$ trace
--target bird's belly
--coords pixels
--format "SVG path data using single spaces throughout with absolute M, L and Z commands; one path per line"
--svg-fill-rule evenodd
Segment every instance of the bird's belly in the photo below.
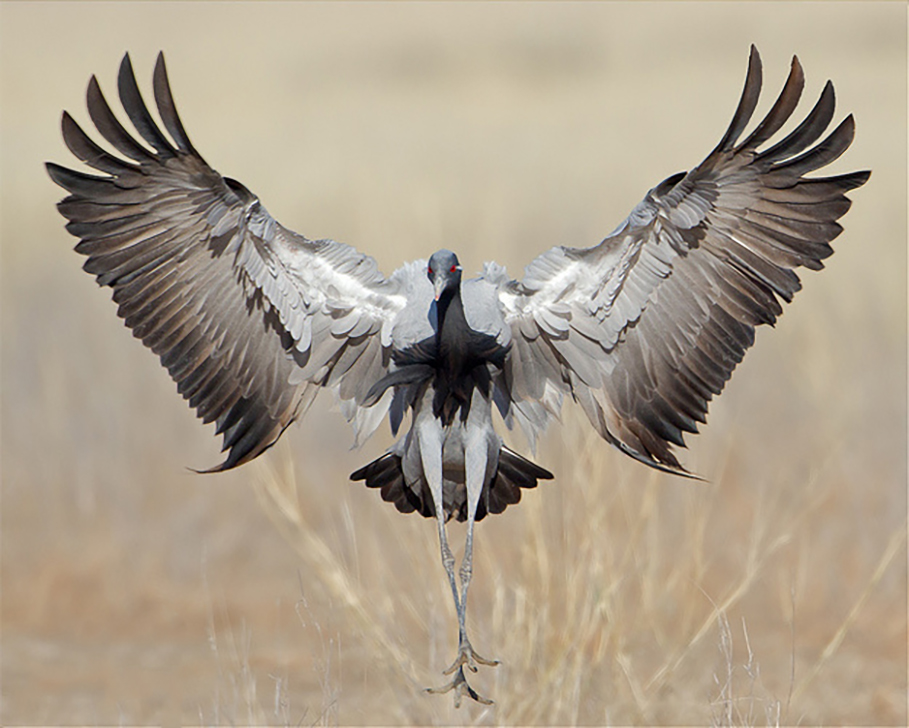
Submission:
M 465 480 L 464 425 L 457 419 L 445 429 L 443 447 L 442 451 L 443 461 L 443 508 L 449 517 L 461 509 L 467 498 Z

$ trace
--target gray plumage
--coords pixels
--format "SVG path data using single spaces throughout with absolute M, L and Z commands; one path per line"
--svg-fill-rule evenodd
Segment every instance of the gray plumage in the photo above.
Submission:
M 496 663 L 477 656 L 467 638 L 465 622 L 474 522 L 506 508 L 551 473 L 507 448 L 491 425 L 493 406 L 534 443 L 569 396 L 579 404 L 600 436 L 630 456 L 657 469 L 687 476 L 673 451 L 705 421 L 709 401 L 719 393 L 752 342 L 756 325 L 773 323 L 801 285 L 794 268 L 820 269 L 850 203 L 844 194 L 868 181 L 868 171 L 809 179 L 804 175 L 828 165 L 849 147 L 855 130 L 851 114 L 821 140 L 835 112 L 830 82 L 799 127 L 762 150 L 794 112 L 805 82 L 797 57 L 777 102 L 747 138 L 739 140 L 756 107 L 761 85 L 761 58 L 752 46 L 744 91 L 726 135 L 704 161 L 689 172 L 673 175 L 652 189 L 617 229 L 592 248 L 554 247 L 530 262 L 521 281 L 511 280 L 502 267 L 489 262 L 478 278 L 463 281 L 457 255 L 443 250 L 383 277 L 372 258 L 333 240 L 312 241 L 281 226 L 247 187 L 214 171 L 194 149 L 175 109 L 162 54 L 155 67 L 152 90 L 167 136 L 152 118 L 139 92 L 127 54 L 118 76 L 119 97 L 139 139 L 121 127 L 92 76 L 86 97 L 91 120 L 116 154 L 101 149 L 64 111 L 62 136 L 73 154 L 102 175 L 91 175 L 48 163 L 50 177 L 71 194 L 58 204 L 90 273 L 111 289 L 127 327 L 159 356 L 192 408 L 222 436 L 226 459 L 212 471 L 231 469 L 260 455 L 307 409 L 321 388 L 333 390 L 361 442 L 387 417 L 396 436 L 409 412 L 410 426 L 386 454 L 352 474 L 402 511 L 437 518 L 443 560 L 459 616 L 459 651 L 447 689 L 487 703 L 465 682 L 464 667 Z M 469 524 L 458 590 L 444 523 L 453 517 Z

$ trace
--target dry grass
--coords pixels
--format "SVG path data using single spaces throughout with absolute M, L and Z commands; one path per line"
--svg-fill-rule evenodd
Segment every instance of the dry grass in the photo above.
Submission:
M 725 669 L 722 678 L 714 674 L 718 694 L 711 702 L 712 714 L 711 725 L 724 727 L 739 726 L 755 726 L 757 722 L 757 713 L 761 713 L 765 719 L 764 724 L 768 726 L 779 726 L 782 712 L 782 704 L 779 699 L 760 694 L 766 692 L 760 681 L 760 669 L 748 639 L 747 628 L 743 620 L 741 627 L 747 653 L 747 661 L 738 667 L 735 662 L 734 637 L 727 618 L 722 612 L 718 617 L 720 640 L 720 650 L 723 656 Z M 743 681 L 746 687 L 738 688 Z
M 906 52 L 904 7 L 868 4 L 292 5 L 198 4 L 169 4 L 0 4 L 2 312 L 2 724 L 278 725 L 341 724 L 906 724 Z M 343 420 L 326 398 L 263 459 L 224 476 L 201 478 L 182 468 L 215 463 L 217 446 L 177 397 L 164 371 L 115 319 L 113 306 L 82 271 L 52 204 L 60 196 L 40 168 L 44 159 L 67 160 L 57 127 L 62 106 L 84 121 L 82 90 L 91 72 L 110 90 L 121 52 L 129 47 L 141 82 L 147 81 L 157 48 L 165 48 L 180 110 L 195 143 L 218 168 L 252 187 L 281 221 L 312 236 L 332 236 L 375 254 L 384 270 L 444 245 L 457 250 L 470 270 L 494 256 L 516 274 L 529 258 L 553 243 L 596 243 L 660 178 L 692 164 L 715 143 L 737 100 L 750 42 L 762 49 L 768 89 L 781 86 L 791 52 L 801 54 L 811 100 L 830 76 L 843 110 L 856 112 L 858 138 L 838 170 L 872 167 L 826 271 L 805 276 L 805 289 L 775 331 L 763 331 L 683 460 L 709 482 L 697 485 L 651 472 L 603 445 L 573 408 L 543 443 L 537 459 L 557 475 L 504 514 L 479 524 L 469 618 L 477 650 L 503 662 L 473 678 L 496 706 L 463 705 L 423 694 L 455 654 L 456 623 L 431 522 L 401 514 L 346 476 L 389 444 L 387 432 L 352 454 Z
M 610 457 L 580 419 L 570 417 L 564 428 L 575 449 L 554 465 L 565 483 L 589 483 L 566 499 L 554 488 L 526 495 L 521 520 L 482 526 L 479 587 L 471 596 L 472 619 L 483 649 L 503 660 L 501 667 L 480 673 L 480 684 L 498 699 L 496 709 L 473 708 L 472 721 L 520 724 L 696 723 L 705 720 L 708 702 L 718 725 L 753 725 L 758 707 L 770 726 L 805 721 L 803 697 L 842 645 L 864 604 L 905 545 L 904 532 L 896 530 L 853 608 L 827 622 L 834 635 L 820 653 L 796 662 L 795 649 L 802 636 L 796 621 L 796 584 L 791 571 L 774 567 L 824 512 L 826 479 L 809 482 L 798 500 L 748 512 L 730 512 L 714 487 L 671 482 Z M 418 522 L 414 533 L 392 513 L 378 533 L 405 530 L 402 537 L 378 550 L 356 548 L 377 527 L 374 521 L 345 512 L 345 532 L 332 534 L 307 514 L 309 484 L 286 458 L 283 473 L 262 469 L 256 486 L 262 504 L 310 572 L 322 583 L 393 682 L 417 688 L 433 683 L 455 647 L 454 615 L 437 558 L 433 529 Z M 762 610 L 780 609 L 767 595 L 789 588 L 791 601 L 769 621 L 784 623 L 772 651 L 778 660 L 776 695 L 763 686 L 744 622 L 739 648 L 748 652 L 741 669 L 748 682 L 748 694 L 738 696 L 739 670 L 733 661 L 734 639 L 726 614 L 742 614 L 745 600 L 762 602 Z M 393 721 L 444 724 L 460 719 L 446 702 L 437 701 L 390 716 Z M 736 545 L 744 551 L 732 573 L 721 554 L 730 529 L 744 535 Z M 427 623 L 426 612 L 443 612 L 441 619 Z M 710 533 L 716 518 L 724 522 L 720 533 Z M 595 476 L 608 468 L 614 473 L 608 480 Z M 338 556 L 352 553 L 353 564 Z M 387 563 L 407 566 L 389 571 Z M 725 677 L 715 685 L 715 670 Z

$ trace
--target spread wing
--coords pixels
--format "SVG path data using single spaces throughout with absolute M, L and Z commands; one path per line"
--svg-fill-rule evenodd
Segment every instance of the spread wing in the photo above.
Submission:
M 513 333 L 512 353 L 505 374 L 513 413 L 531 438 L 558 412 L 563 394 L 571 393 L 600 435 L 633 457 L 661 470 L 685 473 L 671 447 L 684 446 L 683 433 L 694 432 L 705 419 L 709 400 L 720 392 L 753 340 L 756 325 L 773 323 L 801 285 L 794 268 L 820 269 L 832 250 L 829 244 L 842 230 L 837 221 L 851 206 L 844 193 L 867 182 L 869 171 L 813 179 L 804 176 L 831 163 L 850 146 L 855 129 L 851 114 L 820 142 L 835 112 L 833 86 L 828 82 L 815 106 L 793 132 L 761 151 L 793 113 L 804 85 L 803 70 L 795 57 L 784 89 L 769 113 L 743 141 L 738 142 L 756 107 L 761 85 L 761 62 L 752 46 L 744 92 L 728 130 L 712 153 L 691 172 L 674 175 L 652 189 L 624 222 L 599 245 L 588 249 L 552 248 L 528 265 L 523 282 L 499 282 L 500 300 Z
M 120 318 L 159 358 L 204 423 L 214 421 L 228 455 L 214 470 L 230 469 L 257 456 L 275 441 L 290 422 L 304 412 L 321 386 L 335 387 L 354 426 L 372 432 L 389 406 L 359 407 L 372 383 L 386 372 L 393 320 L 407 301 L 398 291 L 401 277 L 384 280 L 373 259 L 334 241 L 312 241 L 279 225 L 249 189 L 213 170 L 193 147 L 178 116 L 169 87 L 163 56 L 159 54 L 154 73 L 154 96 L 169 140 L 152 118 L 139 93 L 128 55 L 121 62 L 118 85 L 121 102 L 141 141 L 131 136 L 116 119 L 93 76 L 87 91 L 88 113 L 100 133 L 120 156 L 109 153 L 92 141 L 65 111 L 62 120 L 63 139 L 75 156 L 104 175 L 90 175 L 48 163 L 51 178 L 71 193 L 57 207 L 68 220 L 67 229 L 80 240 L 75 249 L 87 257 L 83 269 L 96 276 L 99 284 L 112 287 Z

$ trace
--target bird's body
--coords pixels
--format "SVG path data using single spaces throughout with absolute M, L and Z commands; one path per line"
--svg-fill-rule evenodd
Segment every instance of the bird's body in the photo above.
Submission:
M 655 186 L 622 224 L 594 248 L 553 247 L 529 263 L 520 282 L 492 262 L 474 279 L 462 280 L 460 262 L 450 250 L 404 265 L 386 279 L 371 258 L 332 240 L 312 241 L 281 226 L 246 187 L 212 169 L 193 147 L 176 111 L 161 55 L 154 71 L 154 95 L 168 138 L 153 120 L 140 95 L 128 56 L 123 59 L 118 80 L 120 98 L 144 145 L 122 128 L 92 77 L 87 94 L 91 120 L 120 156 L 102 149 L 64 112 L 63 136 L 72 153 L 103 175 L 89 175 L 48 163 L 51 178 L 71 193 L 59 205 L 89 272 L 112 290 L 121 318 L 161 360 L 203 422 L 215 422 L 228 457 L 213 471 L 232 468 L 261 455 L 325 388 L 334 391 L 359 440 L 368 437 L 386 416 L 396 436 L 409 414 L 410 424 L 386 454 L 352 474 L 399 509 L 436 518 L 444 564 L 459 617 L 459 650 L 446 689 L 484 701 L 465 681 L 464 667 L 496 663 L 478 656 L 469 644 L 465 623 L 475 521 L 518 502 L 522 491 L 553 475 L 505 446 L 493 427 L 493 407 L 511 428 L 516 422 L 532 443 L 559 413 L 566 396 L 580 405 L 598 434 L 623 452 L 654 468 L 687 476 L 672 449 L 706 420 L 707 409 L 753 341 L 755 326 L 773 323 L 801 285 L 795 267 L 821 268 L 850 203 L 845 193 L 866 183 L 868 171 L 814 178 L 805 176 L 837 159 L 851 144 L 855 127 L 850 115 L 822 140 L 835 110 L 830 82 L 807 117 L 790 134 L 764 148 L 793 114 L 805 81 L 796 58 L 778 102 L 743 141 L 739 140 L 756 107 L 761 84 L 761 60 L 753 47 L 744 91 L 726 135 L 702 163 Z M 453 517 L 468 524 L 459 590 L 445 523 Z
M 552 474 L 504 447 L 492 424 L 493 391 L 504 386 L 502 379 L 510 344 L 504 337 L 505 327 L 501 316 L 487 322 L 487 328 L 498 326 L 498 336 L 474 328 L 468 320 L 462 293 L 461 268 L 454 252 L 438 251 L 426 265 L 427 277 L 432 279 L 435 293 L 429 300 L 421 299 L 416 311 L 422 311 L 432 330 L 425 338 L 392 349 L 393 370 L 374 385 L 365 403 L 375 402 L 393 387 L 400 406 L 412 412 L 412 427 L 388 454 L 352 474 L 353 480 L 364 480 L 369 487 L 381 488 L 384 499 L 393 501 L 404 512 L 416 510 L 427 516 L 436 516 L 435 503 L 440 501 L 444 520 L 454 517 L 462 521 L 469 519 L 469 482 L 474 482 L 479 498 L 474 516 L 479 521 L 489 512 L 496 513 L 520 499 L 520 487 L 535 487 L 538 478 L 552 478 Z M 433 484 L 427 473 L 438 469 L 438 464 L 428 465 L 427 460 L 441 452 L 441 485 Z M 481 279 L 463 283 L 469 293 L 486 284 Z M 403 341 L 414 339 L 403 334 L 412 325 L 406 320 L 401 324 Z M 489 313 L 498 314 L 497 309 L 487 307 Z

